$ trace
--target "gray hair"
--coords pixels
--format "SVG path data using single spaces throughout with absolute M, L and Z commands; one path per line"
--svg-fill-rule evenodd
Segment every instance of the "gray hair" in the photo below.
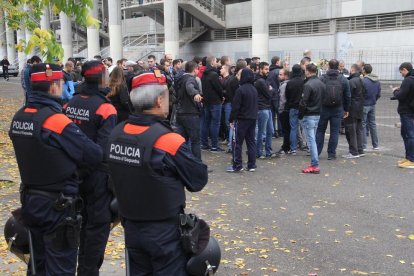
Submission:
M 148 84 L 135 88 L 131 91 L 130 96 L 131 102 L 136 112 L 141 112 L 147 110 L 152 109 L 156 103 L 157 97 L 161 96 L 165 93 L 168 93 L 168 89 L 166 85 L 152 84 Z

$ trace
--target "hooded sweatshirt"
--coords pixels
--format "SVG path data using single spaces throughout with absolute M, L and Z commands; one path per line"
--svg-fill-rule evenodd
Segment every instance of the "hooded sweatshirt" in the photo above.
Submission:
M 201 79 L 203 92 L 203 100 L 204 104 L 209 105 L 214 105 L 221 104 L 224 96 L 223 89 L 218 75 L 216 71 L 216 69 L 209 65 L 207 65 L 205 71 L 204 71 Z
M 254 82 L 254 73 L 250 69 L 246 68 L 242 70 L 240 81 L 240 87 L 236 90 L 235 95 L 233 99 L 232 106 L 232 111 L 230 117 L 230 122 L 240 119 L 251 119 L 256 120 L 258 111 L 258 93 L 256 89 L 253 84 Z
M 378 80 L 378 76 L 374 74 L 369 74 L 363 77 L 363 83 L 366 91 L 365 94 L 364 102 L 364 106 L 371 106 L 375 105 L 378 99 L 380 98 L 381 94 L 381 86 L 379 81 Z

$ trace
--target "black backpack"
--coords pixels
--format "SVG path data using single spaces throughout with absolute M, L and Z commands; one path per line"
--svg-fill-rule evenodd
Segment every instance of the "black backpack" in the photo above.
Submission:
M 326 86 L 326 91 L 324 96 L 322 100 L 322 105 L 328 107 L 337 107 L 342 105 L 343 95 L 343 89 L 341 81 L 342 76 L 340 75 L 338 76 L 328 76 L 327 75 L 325 84 Z

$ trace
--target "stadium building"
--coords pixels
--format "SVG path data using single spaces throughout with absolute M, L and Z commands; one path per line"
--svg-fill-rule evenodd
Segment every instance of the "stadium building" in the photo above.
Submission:
M 262 60 L 269 60 L 272 56 L 277 55 L 294 63 L 299 61 L 304 49 L 311 49 L 313 60 L 336 57 L 345 61 L 347 66 L 358 60 L 363 60 L 371 63 L 383 79 L 399 79 L 398 64 L 404 61 L 413 61 L 414 41 L 414 1 L 394 0 L 297 0 L 293 1 L 267 0 L 238 1 L 234 0 L 92 0 L 95 4 L 91 14 L 102 22 L 100 29 L 80 27 L 63 13 L 53 14 L 50 10 L 46 10 L 40 24 L 44 28 L 51 28 L 55 31 L 65 51 L 65 58 L 72 56 L 91 58 L 95 55 L 110 56 L 115 60 L 124 57 L 135 60 L 144 58 L 150 54 L 160 57 L 166 52 L 185 59 L 189 59 L 196 55 L 201 56 L 212 54 L 218 57 L 224 55 L 230 56 L 232 60 L 242 57 L 260 56 Z M 18 31 L 16 36 L 2 23 L 0 27 L 1 41 L 7 41 L 0 45 L 0 56 L 7 54 L 10 60 L 24 61 L 26 57 L 23 53 L 16 54 L 11 47 L 18 40 L 28 35 L 24 30 Z

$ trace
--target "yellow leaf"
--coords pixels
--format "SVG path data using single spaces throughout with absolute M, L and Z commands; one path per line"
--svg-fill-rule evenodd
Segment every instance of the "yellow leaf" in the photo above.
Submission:
M 268 258 L 268 255 L 260 255 L 259 258 L 266 259 Z
M 353 231 L 351 230 L 347 230 L 349 231 L 345 231 L 345 234 L 349 235 L 353 234 Z
M 402 264 L 405 264 L 405 261 L 403 260 L 398 261 Z
M 361 271 L 355 270 L 354 270 L 350 273 L 357 275 L 368 275 L 369 273 Z
M 414 240 L 414 234 L 410 234 L 408 237 L 408 239 L 413 240 Z

